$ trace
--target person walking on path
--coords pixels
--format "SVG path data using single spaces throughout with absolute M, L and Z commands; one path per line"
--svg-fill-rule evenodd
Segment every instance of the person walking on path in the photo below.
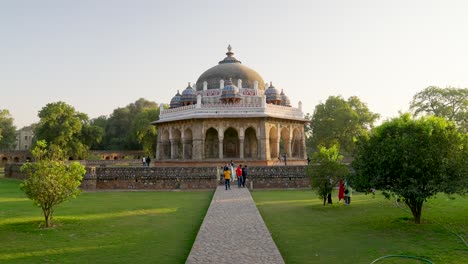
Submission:
M 228 168 L 227 170 L 224 170 L 224 172 L 225 186 L 226 190 L 230 189 L 230 184 L 231 172 Z
M 146 156 L 146 161 L 147 167 L 149 167 L 151 163 L 150 164 L 151 160 L 149 155 L 147 158 Z
M 245 166 L 242 169 L 242 186 L 245 187 L 246 178 L 248 173 L 247 165 L 243 165 Z
M 344 191 L 345 193 L 344 183 L 343 185 L 343 180 L 340 180 L 339 182 L 338 197 L 339 200 L 338 203 L 342 200 L 344 200 L 345 196 Z
M 236 172 L 238 186 L 240 189 L 242 182 L 242 166 L 241 164 L 237 167 Z
M 345 185 L 345 189 L 344 191 L 345 197 L 345 205 L 350 205 L 352 194 L 352 188 L 346 181 Z
M 142 161 L 143 166 L 146 166 L 146 157 L 143 156 Z

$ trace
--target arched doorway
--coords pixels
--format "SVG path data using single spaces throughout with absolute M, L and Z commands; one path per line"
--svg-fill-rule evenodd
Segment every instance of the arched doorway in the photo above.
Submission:
M 170 157 L 171 151 L 170 147 L 171 147 L 169 138 L 169 134 L 168 130 L 164 130 L 162 133 L 161 139 L 160 154 L 160 159 L 169 159 Z
M 219 158 L 219 143 L 218 132 L 217 130 L 213 128 L 209 128 L 206 133 L 205 138 L 205 158 L 209 159 L 218 158 Z
M 286 128 L 282 128 L 284 129 L 281 129 L 280 150 L 280 155 L 282 155 L 282 157 L 285 153 L 287 157 L 291 156 L 290 149 L 290 134 L 288 129 Z
M 292 150 L 292 156 L 298 158 L 302 158 L 304 154 L 303 143 L 302 134 L 297 127 L 293 131 Z
M 238 133 L 234 128 L 230 127 L 224 132 L 223 149 L 223 156 L 227 158 L 239 158 L 240 154 L 239 147 L 239 140 Z
M 272 127 L 269 132 L 269 137 L 270 155 L 270 159 L 275 159 L 279 157 L 278 140 L 278 132 L 276 128 L 277 127 Z
M 182 144 L 181 133 L 179 129 L 174 129 L 172 132 L 173 150 L 173 156 L 170 158 L 177 159 L 184 157 L 182 155 L 183 148 Z
M 258 158 L 258 146 L 256 132 L 254 128 L 250 127 L 245 130 L 244 145 L 244 157 L 247 158 L 254 158 L 254 159 Z

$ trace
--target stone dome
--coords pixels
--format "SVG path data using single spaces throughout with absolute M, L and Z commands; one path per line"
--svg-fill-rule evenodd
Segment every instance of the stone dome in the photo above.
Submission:
M 185 105 L 196 104 L 197 100 L 197 94 L 195 90 L 190 86 L 190 83 L 189 83 L 187 88 L 183 91 L 181 97 L 181 101 L 182 105 Z
M 179 90 L 177 90 L 177 94 L 172 98 L 170 104 L 170 108 L 176 108 L 182 106 L 181 97 L 180 92 L 179 94 Z
M 290 107 L 291 105 L 289 97 L 285 94 L 284 93 L 282 88 L 281 93 L 281 95 L 280 93 L 282 99 L 281 101 L 281 105 Z
M 240 98 L 239 91 L 238 87 L 233 84 L 231 79 L 229 79 L 222 91 L 221 99 L 231 99 Z
M 266 99 L 267 103 L 274 103 L 276 104 L 281 102 L 282 98 L 280 94 L 277 89 L 273 86 L 271 82 L 270 81 L 270 85 L 268 88 L 265 92 Z
M 235 82 L 239 79 L 241 79 L 243 84 L 243 88 L 254 88 L 254 81 L 258 81 L 258 90 L 265 90 L 264 83 L 264 79 L 254 70 L 246 66 L 242 65 L 240 61 L 233 57 L 234 52 L 231 52 L 231 46 L 229 45 L 227 54 L 226 52 L 227 57 L 220 61 L 219 64 L 207 70 L 202 74 L 201 74 L 196 83 L 196 90 L 203 90 L 203 82 L 207 81 L 207 89 L 220 89 L 220 80 L 227 80 L 231 79 Z

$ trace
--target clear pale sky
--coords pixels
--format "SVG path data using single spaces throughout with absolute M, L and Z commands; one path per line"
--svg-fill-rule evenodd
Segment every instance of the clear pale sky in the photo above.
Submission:
M 277 88 L 283 88 L 295 107 L 300 99 L 305 113 L 313 113 L 316 104 L 323 102 L 331 95 L 341 95 L 346 98 L 355 95 L 368 104 L 370 110 L 381 114 L 384 119 L 398 115 L 399 110 L 406 111 L 413 95 L 430 85 L 468 88 L 468 1 L 393 0 L 389 1 L 368 0 L 286 1 L 261 1 L 249 0 L 227 1 L 162 1 L 72 0 L 42 1 L 0 0 L 0 109 L 9 109 L 18 128 L 38 121 L 37 112 L 49 102 L 64 101 L 92 118 L 111 114 L 116 107 L 123 107 L 141 97 L 160 103 L 168 103 L 177 90 L 184 90 L 188 82 L 195 82 L 201 74 L 224 58 L 227 45 L 231 44 L 236 57 L 245 65 L 254 69 L 267 81 L 272 81 Z

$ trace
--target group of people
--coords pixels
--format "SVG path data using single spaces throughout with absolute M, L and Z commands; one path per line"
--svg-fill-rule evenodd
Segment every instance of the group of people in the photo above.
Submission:
M 151 160 L 149 156 L 147 157 L 143 157 L 142 159 L 142 163 L 144 167 L 149 167 L 150 165 Z
M 352 188 L 348 183 L 347 181 L 343 182 L 343 180 L 340 180 L 339 183 L 338 196 L 339 202 L 342 200 L 344 200 L 344 204 L 347 205 L 349 205 L 351 201 L 352 193 Z
M 234 170 L 234 166 L 235 168 L 233 161 L 230 162 L 232 163 L 226 163 L 226 164 L 223 168 L 223 172 L 225 187 L 226 190 L 230 189 L 230 185 L 231 181 L 233 181 L 237 180 L 238 188 L 245 187 L 246 178 L 248 173 L 248 170 L 247 165 L 242 166 L 241 164 Z

